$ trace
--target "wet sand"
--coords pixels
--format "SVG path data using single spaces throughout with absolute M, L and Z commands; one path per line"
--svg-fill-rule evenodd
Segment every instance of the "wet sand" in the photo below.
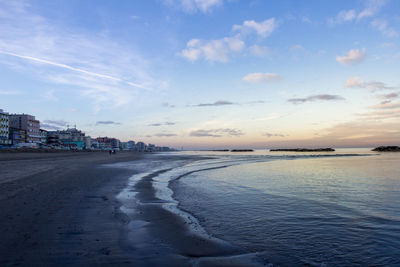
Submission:
M 103 152 L 88 152 L 70 153 L 0 153 L 0 266 L 27 266 L 72 265 L 76 266 L 99 265 L 140 266 L 250 266 L 254 258 L 254 254 L 247 257 L 241 249 L 211 240 L 193 233 L 182 218 L 162 208 L 162 200 L 156 198 L 152 180 L 158 173 L 153 173 L 140 180 L 133 188 L 137 193 L 136 198 L 140 203 L 135 216 L 129 216 L 121 211 L 117 195 L 126 187 L 129 177 L 138 172 L 132 169 L 106 166 L 102 164 L 139 160 L 153 160 L 157 155 L 122 152 L 112 156 Z M 161 157 L 165 160 L 183 159 L 177 155 Z M 259 265 L 258 259 L 254 264 Z
M 120 153 L 111 156 L 105 152 L 75 153 L 48 153 L 0 153 L 0 266 L 20 265 L 29 266 L 119 264 L 132 264 L 126 250 L 120 244 L 122 230 L 127 218 L 119 211 L 119 204 L 115 197 L 126 184 L 127 178 L 135 171 L 112 168 L 103 168 L 99 164 L 106 163 L 135 160 L 144 156 L 136 153 Z

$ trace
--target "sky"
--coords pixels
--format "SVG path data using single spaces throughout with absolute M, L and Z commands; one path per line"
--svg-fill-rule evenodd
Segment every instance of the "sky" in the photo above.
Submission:
M 0 0 L 0 108 L 10 113 L 32 114 L 41 121 L 41 128 L 52 130 L 75 126 L 93 137 L 107 136 L 186 149 L 305 147 L 371 147 L 379 145 L 400 145 L 400 1 L 384 0 L 269 1 L 265 0 L 121 0 L 117 1 L 99 0 L 10 1 Z

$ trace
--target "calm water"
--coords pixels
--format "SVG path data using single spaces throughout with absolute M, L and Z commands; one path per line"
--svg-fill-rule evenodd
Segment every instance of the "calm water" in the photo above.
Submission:
M 375 154 L 366 149 L 344 149 L 331 153 L 274 153 L 263 151 L 236 154 L 216 152 L 186 152 L 186 154 L 194 154 L 213 157 L 215 158 L 192 163 L 174 169 L 156 179 L 155 184 L 160 197 L 174 201 L 174 209 L 190 213 L 203 230 L 214 237 L 224 240 L 249 252 L 260 252 L 267 261 L 276 265 L 291 266 L 305 265 L 316 266 L 400 266 L 400 153 Z

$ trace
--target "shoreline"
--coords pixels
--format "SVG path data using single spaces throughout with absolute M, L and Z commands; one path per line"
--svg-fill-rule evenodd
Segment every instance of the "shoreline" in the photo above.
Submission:
M 54 157 L 45 153 L 13 153 L 4 157 L 0 156 L 0 229 L 2 238 L 0 242 L 0 264 L 4 266 L 19 265 L 25 266 L 52 265 L 75 265 L 162 266 L 213 266 L 217 265 L 248 266 L 249 261 L 243 261 L 245 251 L 204 237 L 191 232 L 184 218 L 164 208 L 165 201 L 156 197 L 153 182 L 154 177 L 168 170 L 160 170 L 146 175 L 134 184 L 134 188 L 137 192 L 136 199 L 142 204 L 137 206 L 137 213 L 129 215 L 121 210 L 123 203 L 118 197 L 127 187 L 133 175 L 139 175 L 143 172 L 134 168 L 127 168 L 118 163 L 141 161 L 146 164 L 157 159 L 166 162 L 191 158 L 186 156 L 172 154 L 160 157 L 156 154 L 126 153 L 122 152 L 111 156 L 107 153 L 59 153 Z

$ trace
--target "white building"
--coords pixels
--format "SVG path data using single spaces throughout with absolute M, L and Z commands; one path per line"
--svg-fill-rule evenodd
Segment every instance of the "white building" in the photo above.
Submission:
M 3 145 L 9 145 L 11 144 L 11 140 L 9 140 L 9 114 L 0 109 L 0 146 Z

